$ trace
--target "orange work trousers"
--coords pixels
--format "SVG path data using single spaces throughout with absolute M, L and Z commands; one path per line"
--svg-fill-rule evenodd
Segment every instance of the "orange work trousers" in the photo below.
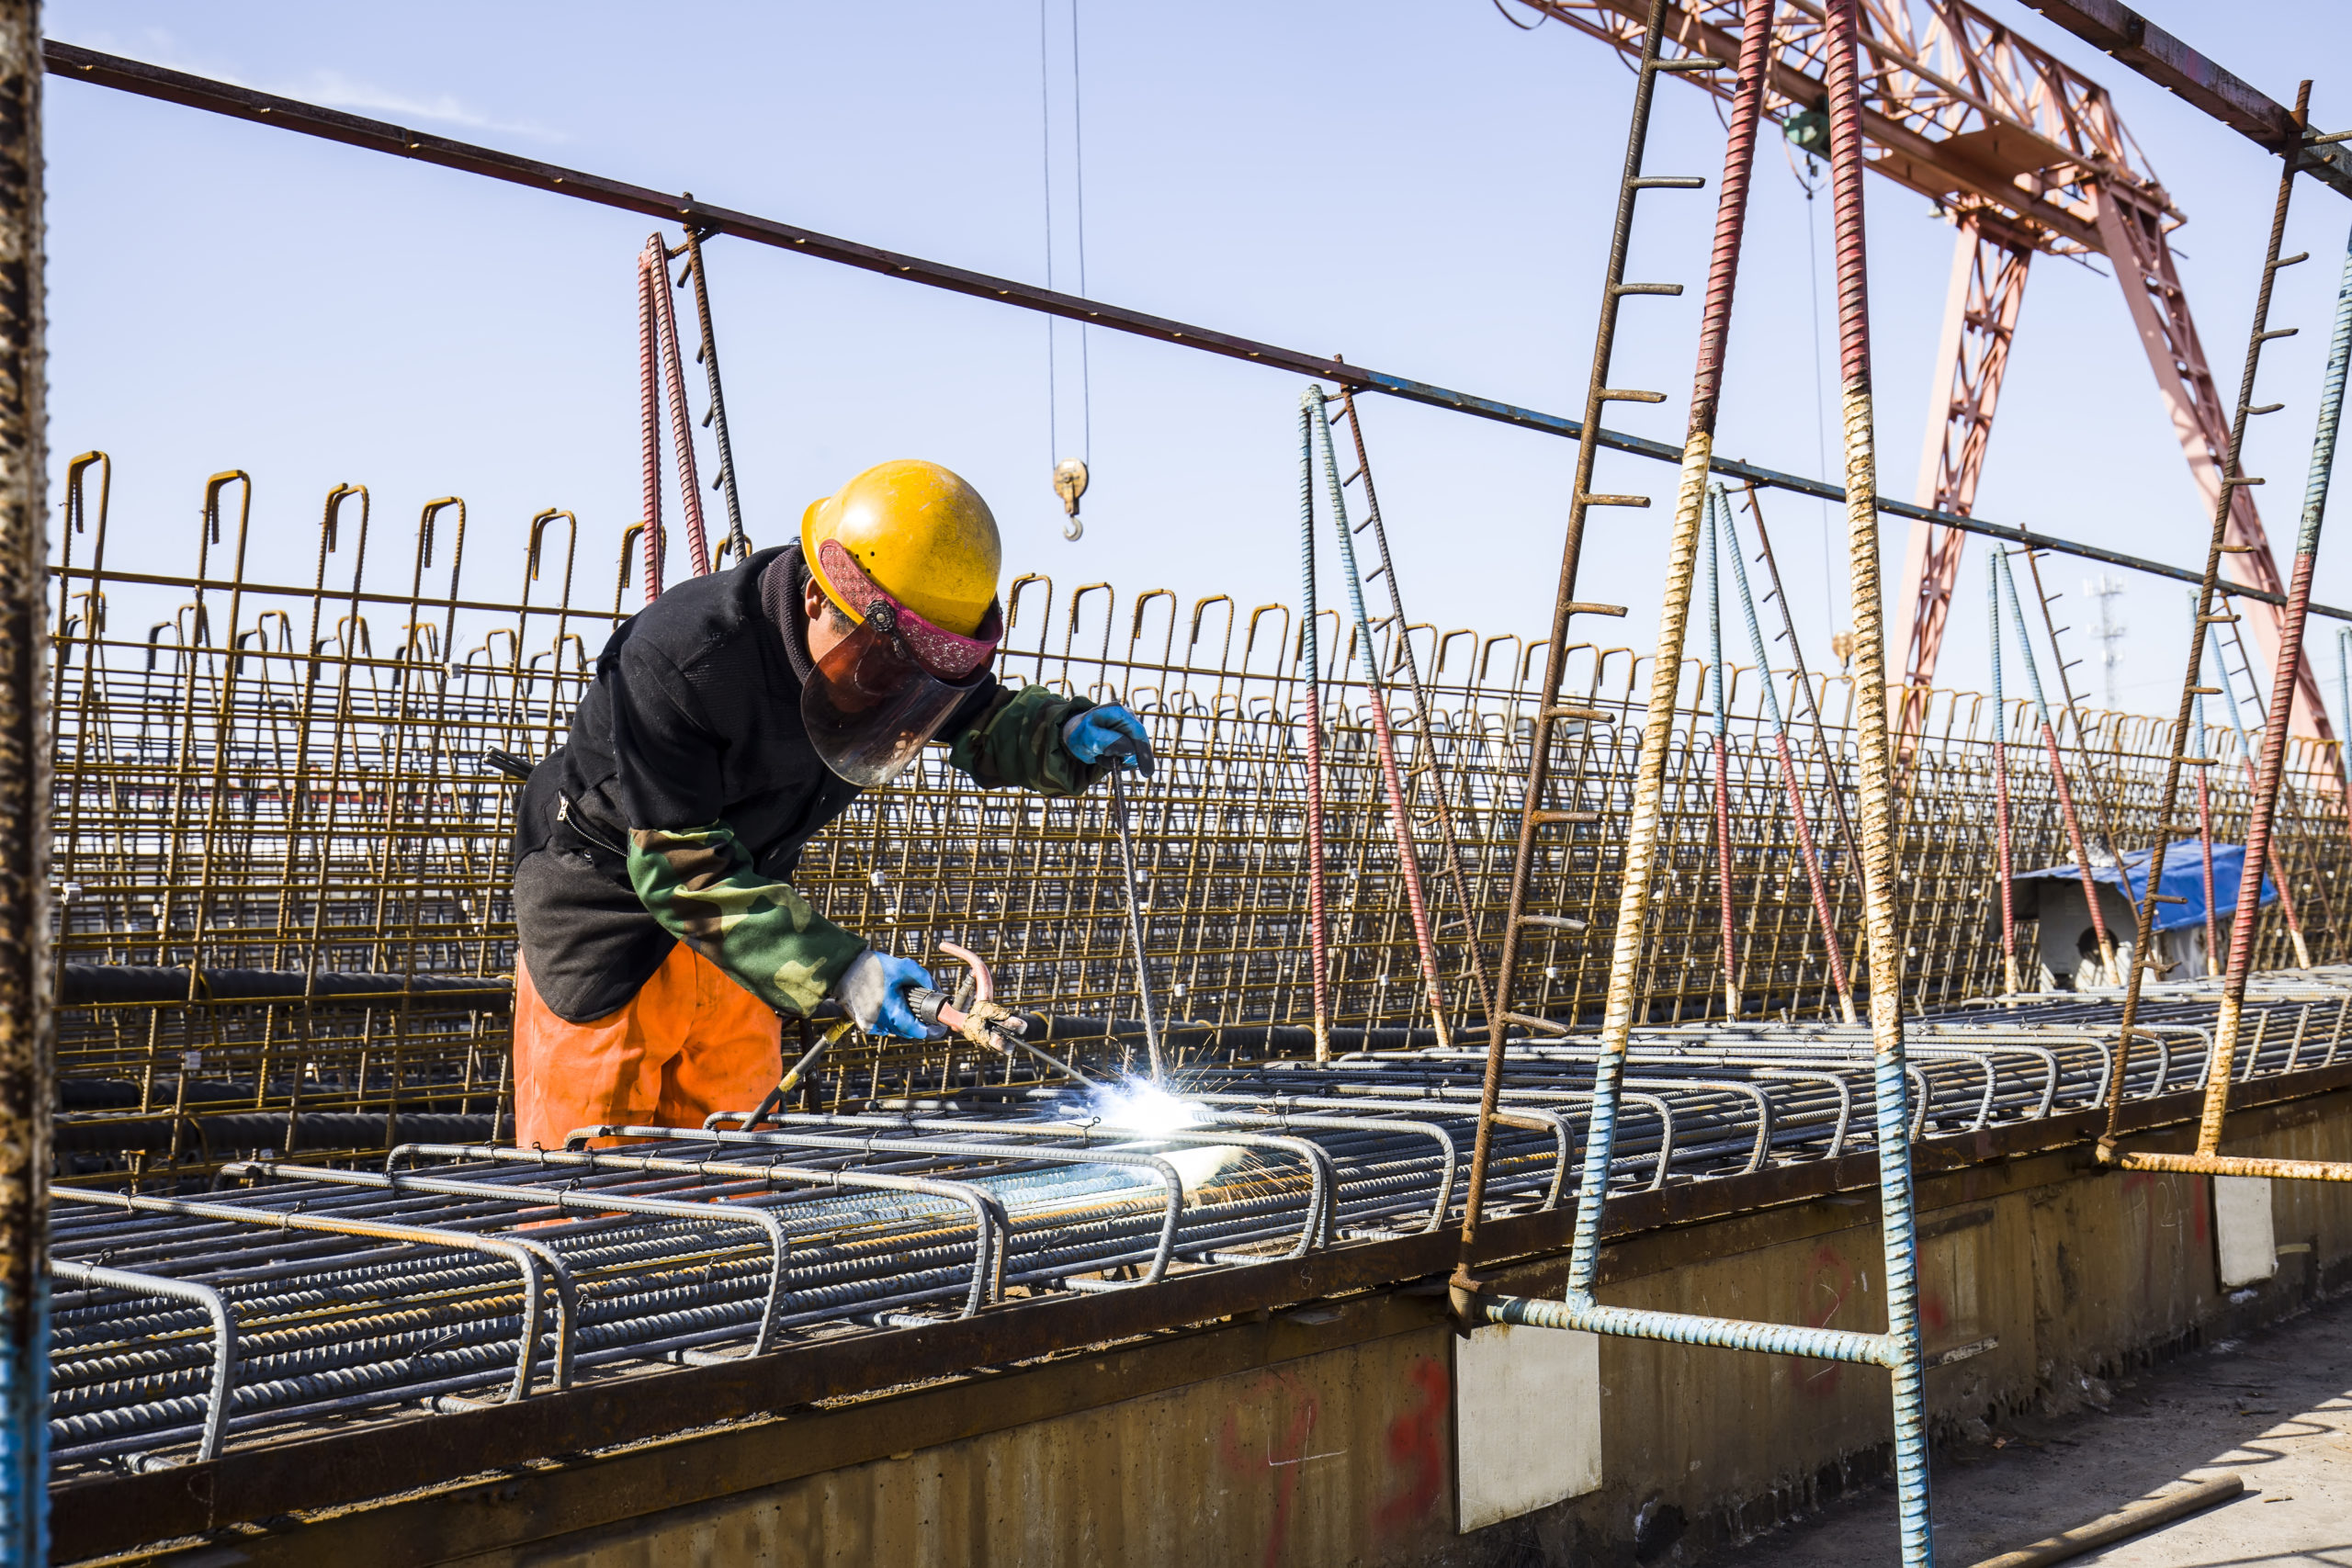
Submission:
M 771 1009 L 682 942 L 627 1004 L 607 1016 L 582 1024 L 556 1016 L 538 996 L 518 953 L 514 1033 L 515 1130 L 518 1146 L 560 1148 L 574 1129 L 607 1123 L 697 1127 L 712 1111 L 754 1109 L 781 1077 L 780 1020 Z

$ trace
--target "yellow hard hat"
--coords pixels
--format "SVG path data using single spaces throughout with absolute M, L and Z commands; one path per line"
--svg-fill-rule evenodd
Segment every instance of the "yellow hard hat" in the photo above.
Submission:
M 852 617 L 863 621 L 865 606 L 852 602 L 820 568 L 820 545 L 837 540 L 877 587 L 905 608 L 942 629 L 967 637 L 978 633 L 996 599 L 1002 549 L 996 523 L 987 503 L 965 479 L 943 466 L 916 458 L 882 462 L 854 476 L 833 495 L 813 502 L 805 510 L 800 531 L 804 559 L 829 600 Z

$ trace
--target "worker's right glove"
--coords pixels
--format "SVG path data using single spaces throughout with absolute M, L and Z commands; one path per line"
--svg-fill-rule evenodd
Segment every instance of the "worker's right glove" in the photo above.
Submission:
M 854 959 L 833 988 L 833 997 L 850 1012 L 864 1032 L 919 1040 L 944 1035 L 944 1029 L 922 1023 L 908 1008 L 905 993 L 909 987 L 935 988 L 933 976 L 922 964 L 869 948 Z

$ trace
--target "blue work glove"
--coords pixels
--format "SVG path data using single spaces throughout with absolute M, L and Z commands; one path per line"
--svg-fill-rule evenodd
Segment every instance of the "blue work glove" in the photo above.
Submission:
M 923 1026 L 909 1010 L 904 994 L 909 987 L 936 988 L 931 973 L 920 964 L 868 948 L 853 959 L 831 992 L 865 1032 L 916 1040 L 939 1037 L 946 1032 L 943 1028 Z
M 1155 761 L 1148 736 L 1139 719 L 1126 708 L 1114 705 L 1093 708 L 1073 716 L 1063 726 L 1064 747 L 1081 763 L 1091 765 L 1107 757 L 1124 758 L 1125 766 L 1136 768 L 1148 777 L 1154 773 Z

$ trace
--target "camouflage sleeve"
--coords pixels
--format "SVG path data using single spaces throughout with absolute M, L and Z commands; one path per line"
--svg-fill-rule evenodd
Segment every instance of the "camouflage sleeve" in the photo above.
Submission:
M 632 829 L 627 868 L 643 907 L 667 930 L 779 1012 L 807 1016 L 868 943 L 818 914 L 795 887 L 760 875 L 729 829 L 721 821 L 702 828 L 667 830 Z
M 1071 796 L 1083 793 L 1109 771 L 1112 761 L 1082 765 L 1063 743 L 1062 728 L 1070 717 L 1099 705 L 1085 698 L 1061 696 L 1045 686 L 1030 685 L 1020 689 L 1001 688 L 985 710 L 954 739 L 948 761 L 985 788 L 1018 786 L 1048 795 Z

